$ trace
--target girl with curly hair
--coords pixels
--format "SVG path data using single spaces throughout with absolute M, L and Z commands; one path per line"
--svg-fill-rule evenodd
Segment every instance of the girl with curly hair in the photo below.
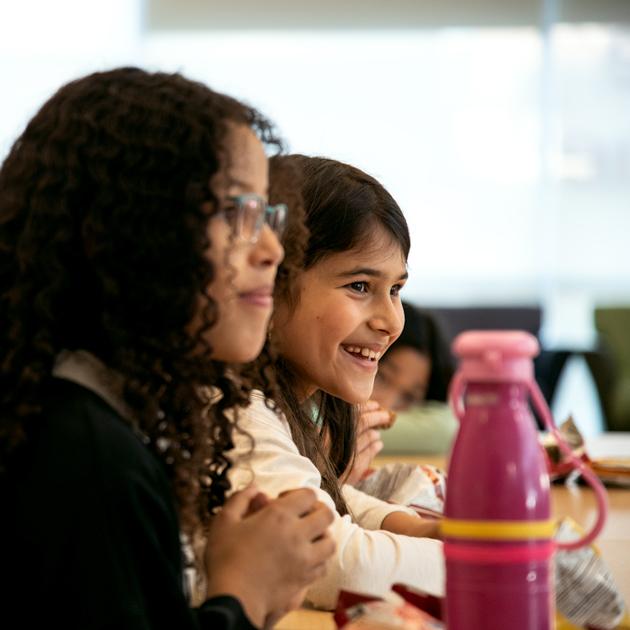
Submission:
M 271 311 L 274 276 L 284 253 L 278 239 L 287 208 L 267 206 L 267 159 L 262 145 L 279 145 L 271 126 L 255 109 L 179 76 L 123 68 L 88 76 L 63 86 L 36 114 L 12 148 L 0 171 L 0 487 L 3 509 L 0 524 L 2 618 L 18 620 L 21 627 L 112 628 L 249 628 L 268 624 L 299 601 L 301 590 L 320 574 L 334 546 L 326 531 L 332 516 L 310 491 L 299 490 L 272 500 L 250 487 L 224 503 L 234 420 L 224 412 L 248 403 L 250 386 L 235 364 L 255 359 L 263 344 Z M 186 599 L 181 537 L 196 551 L 189 564 L 198 570 L 205 600 L 193 610 Z
M 272 497 L 293 486 L 314 488 L 321 500 L 336 511 L 332 532 L 337 545 L 336 555 L 329 561 L 327 574 L 310 587 L 307 597 L 313 605 L 324 608 L 334 607 L 339 588 L 381 595 L 395 582 L 403 582 L 439 595 L 443 588 L 443 558 L 436 523 L 418 517 L 414 510 L 380 501 L 342 482 L 354 458 L 359 406 L 370 398 L 379 359 L 401 333 L 404 319 L 399 293 L 407 278 L 406 264 L 410 243 L 407 225 L 399 206 L 379 182 L 352 166 L 328 159 L 291 155 L 271 159 L 271 180 L 293 170 L 294 185 L 303 199 L 308 236 L 296 260 L 287 255 L 279 271 L 270 343 L 263 354 L 274 361 L 267 369 L 250 370 L 260 389 L 252 397 L 252 404 L 240 417 L 240 425 L 254 440 L 256 447 L 252 452 L 245 436 L 237 436 L 231 457 L 236 464 L 229 473 L 235 489 L 253 480 Z M 278 396 L 268 384 L 276 380 Z

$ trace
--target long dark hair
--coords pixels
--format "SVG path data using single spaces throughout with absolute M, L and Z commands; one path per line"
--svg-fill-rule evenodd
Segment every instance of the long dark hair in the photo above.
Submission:
M 138 427 L 171 475 L 184 532 L 193 533 L 225 499 L 229 463 L 223 452 L 231 448 L 232 422 L 224 410 L 247 404 L 249 391 L 241 378 L 236 385 L 224 364 L 210 360 L 211 350 L 201 334 L 217 320 L 217 306 L 207 291 L 215 271 L 205 255 L 210 245 L 206 224 L 218 205 L 209 182 L 228 158 L 225 140 L 229 122 L 249 126 L 268 144 L 279 145 L 270 123 L 254 109 L 177 74 L 149 73 L 132 67 L 89 75 L 64 86 L 40 109 L 13 146 L 0 171 L 0 469 L 6 468 L 36 427 L 55 359 L 62 350 L 88 350 L 124 379 L 124 399 Z M 187 330 L 200 303 L 203 307 L 203 330 Z M 206 385 L 216 386 L 222 394 L 220 404 L 210 408 Z
M 401 334 L 381 360 L 381 362 L 386 362 L 389 354 L 397 348 L 409 347 L 428 357 L 431 362 L 431 370 L 425 398 L 427 400 L 446 402 L 448 395 L 448 388 L 454 372 L 454 363 L 440 326 L 430 312 L 403 301 L 403 308 L 405 316 L 405 325 Z
M 382 227 L 400 247 L 406 261 L 410 246 L 410 237 L 405 219 L 397 203 L 378 181 L 353 166 L 329 159 L 309 157 L 301 155 L 274 156 L 270 161 L 270 182 L 281 177 L 285 183 L 282 193 L 286 198 L 286 181 L 291 180 L 293 189 L 299 191 L 304 210 L 308 240 L 305 244 L 287 251 L 276 282 L 276 300 L 295 308 L 299 299 L 295 289 L 295 279 L 299 273 L 312 267 L 328 255 L 353 249 L 378 226 Z M 320 392 L 315 410 L 312 401 L 301 403 L 295 393 L 295 373 L 290 364 L 280 356 L 274 360 L 273 377 L 279 387 L 269 388 L 269 377 L 263 382 L 259 380 L 259 386 L 271 397 L 276 396 L 276 404 L 286 416 L 299 452 L 315 462 L 322 475 L 322 486 L 333 498 L 340 513 L 348 513 L 340 489 L 339 478 L 354 458 L 356 407 L 325 392 Z M 299 222 L 300 212 L 292 212 L 291 221 Z M 268 343 L 264 357 L 275 351 Z M 294 238 L 304 242 L 304 237 L 297 233 Z

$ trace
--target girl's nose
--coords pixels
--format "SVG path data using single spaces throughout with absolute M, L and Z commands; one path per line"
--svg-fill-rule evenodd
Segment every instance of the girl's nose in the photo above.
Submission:
M 278 266 L 284 257 L 284 250 L 275 232 L 269 226 L 264 224 L 257 240 L 252 246 L 250 260 L 254 266 Z

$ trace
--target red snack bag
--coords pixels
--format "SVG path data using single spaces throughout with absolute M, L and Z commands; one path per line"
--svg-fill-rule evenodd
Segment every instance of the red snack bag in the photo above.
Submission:
M 392 590 L 401 596 L 406 601 L 435 618 L 437 620 L 443 620 L 443 598 L 437 597 L 415 588 L 404 584 L 397 583 L 392 586 Z

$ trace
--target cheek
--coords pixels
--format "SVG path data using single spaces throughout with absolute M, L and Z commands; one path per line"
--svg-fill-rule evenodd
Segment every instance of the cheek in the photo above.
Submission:
M 320 316 L 316 322 L 317 325 L 323 337 L 333 342 L 337 342 L 344 338 L 347 334 L 347 328 L 343 326 L 343 323 L 333 309 L 327 313 Z
M 224 311 L 228 310 L 225 304 L 226 290 L 227 288 L 224 279 L 215 275 L 211 283 L 207 288 L 207 292 L 216 304 L 216 307 L 219 313 L 219 320 Z
M 225 287 L 237 287 L 243 285 L 247 286 L 248 272 L 250 270 L 249 261 L 249 255 L 250 251 L 248 247 L 244 245 L 238 245 L 224 250 L 222 258 L 216 268 L 218 276 Z
M 313 300 L 305 300 L 303 299 L 284 327 L 283 332 L 283 343 L 287 345 L 292 345 L 296 347 L 316 344 L 320 340 L 329 337 L 333 326 L 334 318 L 331 314 L 331 310 L 321 309 L 320 305 L 313 302 Z
M 317 323 L 320 329 L 326 331 L 330 339 L 339 342 L 344 340 L 351 336 L 361 324 L 364 320 L 362 313 L 355 308 L 353 304 L 349 304 L 337 301 L 328 305 L 324 305 L 320 308 Z
M 225 310 L 229 312 L 235 310 L 235 306 L 234 301 L 239 290 L 239 287 L 244 288 L 248 286 L 248 264 L 246 251 L 234 251 L 224 252 L 223 258 L 218 261 L 213 259 L 213 269 L 214 277 L 208 289 L 209 294 L 221 305 L 225 304 Z
M 220 302 L 225 292 L 226 283 L 225 262 L 225 251 L 223 250 L 220 252 L 213 251 L 209 254 L 206 257 L 212 267 L 211 271 L 212 277 L 210 283 L 206 288 L 206 290 L 211 297 L 217 301 Z M 221 262 L 222 258 L 224 260 L 223 265 Z

